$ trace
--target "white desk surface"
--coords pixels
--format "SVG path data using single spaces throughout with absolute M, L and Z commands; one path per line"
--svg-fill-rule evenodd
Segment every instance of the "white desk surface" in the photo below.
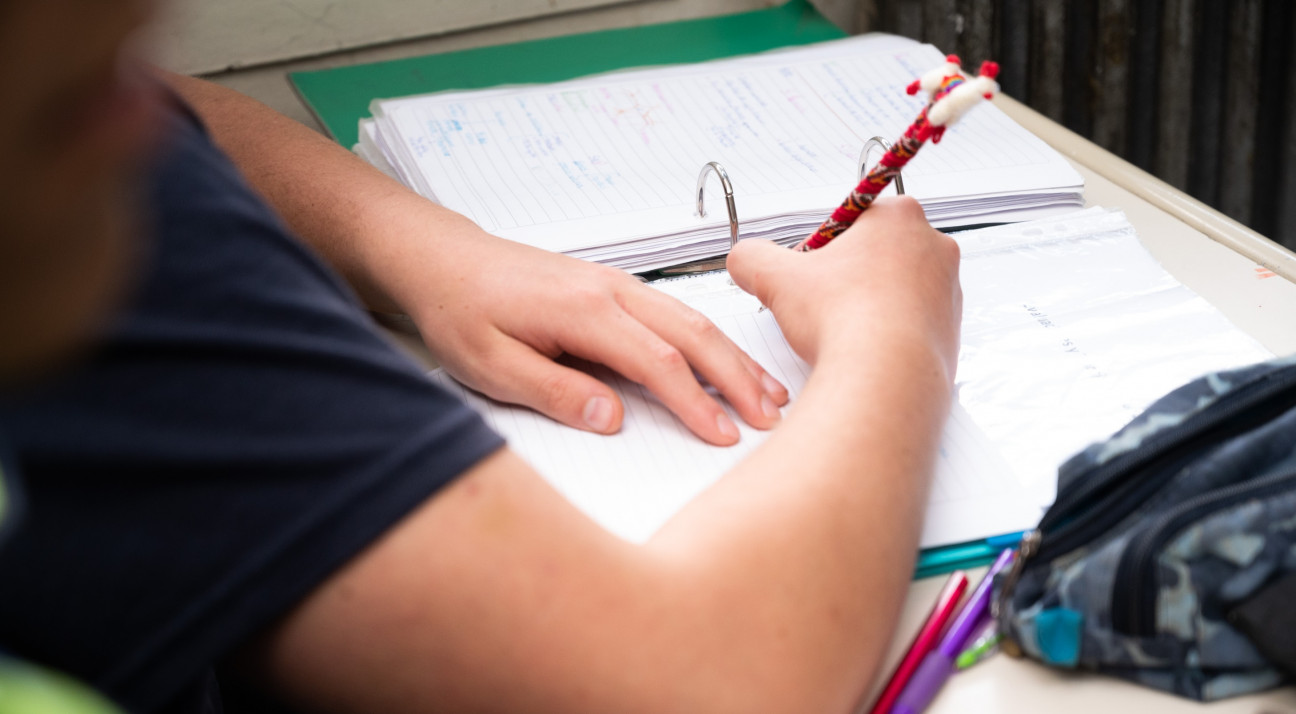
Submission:
M 1204 704 L 1103 675 L 1053 670 L 1033 661 L 1014 659 L 998 653 L 968 670 L 954 674 L 928 709 L 927 714 L 1002 714 L 1022 712 L 1046 712 L 1050 714 L 1115 714 L 1127 712 L 1142 714 L 1275 714 L 1296 712 L 1296 687 L 1289 686 L 1264 693 Z M 883 673 L 887 676 L 904 653 L 904 649 L 921 625 L 944 582 L 944 575 L 913 582 Z M 985 568 L 968 573 L 974 587 Z
M 1234 240 L 1249 241 L 1246 230 L 1200 206 L 1189 206 L 1185 222 L 1090 168 L 1129 182 L 1142 182 L 1144 178 L 1124 162 L 1050 123 L 1011 100 L 999 103 L 1003 109 L 1065 153 L 1085 178 L 1087 204 L 1123 209 L 1146 247 L 1176 278 L 1222 310 L 1236 324 L 1278 355 L 1296 352 L 1296 285 L 1281 276 L 1268 277 L 1256 259 L 1243 256 L 1192 226 L 1233 233 Z M 1185 712 L 1220 714 L 1296 713 L 1296 687 L 1287 687 L 1259 695 L 1236 698 L 1205 705 L 1106 676 L 1053 670 L 1031 661 L 1017 660 L 1001 654 L 951 678 L 928 711 L 932 714 L 962 714 L 1047 711 L 1051 714 L 1135 712 L 1154 714 Z M 882 676 L 888 675 L 921 625 L 944 582 L 945 575 L 913 582 Z M 1290 252 L 1254 244 L 1249 251 L 1265 264 L 1283 270 L 1281 266 L 1290 262 Z M 1158 188 L 1172 200 L 1168 207 L 1193 201 Z M 985 569 L 969 573 L 975 585 Z M 1146 196 L 1149 186 L 1137 185 L 1132 187 Z

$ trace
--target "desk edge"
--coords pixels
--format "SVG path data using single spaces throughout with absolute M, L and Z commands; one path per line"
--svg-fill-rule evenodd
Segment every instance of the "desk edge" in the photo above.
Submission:
M 1296 254 L 1284 247 L 1108 151 L 1010 97 L 1000 94 L 994 102 L 1015 120 L 1064 155 L 1131 192 L 1217 242 L 1292 282 L 1296 282 Z

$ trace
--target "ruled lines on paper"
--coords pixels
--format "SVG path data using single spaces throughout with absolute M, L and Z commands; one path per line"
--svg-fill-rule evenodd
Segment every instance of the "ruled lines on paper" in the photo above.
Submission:
M 432 378 L 471 405 L 562 494 L 608 530 L 631 541 L 645 541 L 676 512 L 762 443 L 768 434 L 749 427 L 730 409 L 743 437 L 737 446 L 713 447 L 694 436 L 644 387 L 606 370 L 595 370 L 595 375 L 610 385 L 626 406 L 621 432 L 607 437 L 564 426 L 525 408 L 500 404 L 464 388 L 443 372 L 434 373 Z M 1024 499 L 1017 480 L 965 411 L 955 405 L 943 435 L 929 508 L 937 517 L 929 517 L 922 541 L 924 548 L 1004 533 L 1005 522 L 1021 530 L 1038 517 L 1037 504 Z M 672 287 L 695 307 L 709 315 L 724 332 L 786 386 L 795 398 L 809 378 L 810 367 L 791 350 L 769 311 L 758 311 L 759 303 L 728 284 L 728 277 L 721 274 L 682 281 Z

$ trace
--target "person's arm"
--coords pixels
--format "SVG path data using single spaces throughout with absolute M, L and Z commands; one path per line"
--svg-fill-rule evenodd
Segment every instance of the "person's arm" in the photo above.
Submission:
M 595 378 L 552 361 L 562 353 L 603 363 L 649 388 L 698 435 L 712 443 L 733 444 L 739 434 L 721 406 L 699 385 L 694 370 L 718 389 L 749 424 L 767 429 L 779 421 L 778 407 L 787 402 L 787 391 L 700 314 L 619 271 L 511 242 L 487 234 L 468 219 L 419 196 L 323 136 L 241 94 L 198 79 L 169 74 L 165 78 L 201 116 L 217 143 L 293 229 L 341 272 L 374 310 L 409 313 L 437 360 L 458 379 L 494 398 L 529 406 L 568 425 L 610 434 L 619 428 L 623 408 L 612 389 Z
M 259 643 L 250 661 L 286 697 L 311 710 L 338 712 L 404 711 L 559 712 L 847 712 L 867 688 L 891 634 L 912 568 L 938 439 L 951 397 L 960 311 L 957 246 L 927 225 L 915 201 L 882 199 L 846 234 L 819 252 L 799 255 L 764 242 L 743 242 L 730 257 L 731 275 L 772 309 L 792 345 L 815 369 L 788 417 L 767 442 L 673 518 L 643 547 L 618 540 L 579 513 L 513 454 L 501 451 L 465 474 L 325 583 Z

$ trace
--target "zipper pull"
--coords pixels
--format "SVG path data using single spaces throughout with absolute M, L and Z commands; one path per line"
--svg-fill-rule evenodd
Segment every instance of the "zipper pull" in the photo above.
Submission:
M 1009 599 L 1024 569 L 1026 561 L 1038 552 L 1042 536 L 1039 529 L 1028 531 L 1022 538 L 1010 569 L 1006 575 L 999 596 L 992 601 L 992 615 L 1003 635 L 1000 645 L 1002 651 L 1014 658 L 1022 658 L 1022 653 L 1020 646 L 1001 620 L 1001 614 L 1006 612 Z

